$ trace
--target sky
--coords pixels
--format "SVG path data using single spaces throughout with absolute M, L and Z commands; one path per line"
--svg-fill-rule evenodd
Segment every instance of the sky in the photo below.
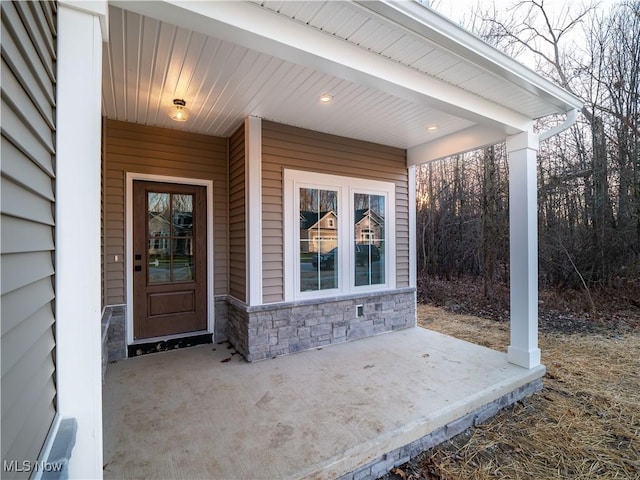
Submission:
M 462 20 L 464 16 L 469 14 L 474 6 L 479 3 L 483 6 L 488 6 L 495 4 L 497 10 L 504 11 L 511 6 L 517 3 L 520 0 L 431 0 L 431 7 L 440 13 L 458 22 Z M 552 13 L 560 11 L 569 5 L 573 8 L 579 8 L 584 4 L 589 4 L 589 1 L 579 0 L 544 0 L 545 9 Z M 604 9 L 610 8 L 618 0 L 598 0 L 599 8 Z

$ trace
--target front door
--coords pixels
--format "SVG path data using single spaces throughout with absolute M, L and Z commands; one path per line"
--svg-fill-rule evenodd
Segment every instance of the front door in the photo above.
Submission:
M 206 190 L 204 186 L 199 186 L 143 181 L 133 181 L 133 317 L 135 340 L 194 332 L 207 330 L 207 287 Z

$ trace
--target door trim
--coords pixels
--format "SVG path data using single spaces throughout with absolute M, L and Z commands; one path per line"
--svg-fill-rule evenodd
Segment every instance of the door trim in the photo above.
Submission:
M 125 251 L 126 306 L 126 333 L 127 345 L 132 345 L 138 343 L 147 343 L 151 341 L 161 340 L 209 333 L 214 334 L 214 234 L 213 221 L 214 217 L 213 190 L 213 180 L 208 180 L 138 173 L 134 172 L 126 172 L 125 218 L 126 226 L 125 236 L 126 240 Z M 207 211 L 206 215 L 207 253 L 207 330 L 185 334 L 171 335 L 164 337 L 156 337 L 135 342 L 133 336 L 133 280 L 132 276 L 133 266 L 133 184 L 134 180 L 203 186 L 206 187 L 206 195 Z

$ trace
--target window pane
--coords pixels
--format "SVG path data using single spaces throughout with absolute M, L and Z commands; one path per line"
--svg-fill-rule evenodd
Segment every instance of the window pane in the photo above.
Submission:
M 149 283 L 162 283 L 170 281 L 171 263 L 171 259 L 168 238 L 156 238 L 158 237 L 149 239 L 148 260 L 148 275 Z
M 194 277 L 193 273 L 194 269 L 193 259 L 192 242 L 192 238 L 177 238 L 173 240 L 173 262 L 172 269 L 173 281 L 177 282 L 186 281 L 193 281 Z
M 354 194 L 354 250 L 355 286 L 385 284 L 385 199 L 384 195 Z
M 371 284 L 385 284 L 385 272 L 384 268 L 385 264 L 385 248 L 384 240 L 380 240 L 377 247 L 377 251 L 372 253 L 374 254 L 371 263 Z M 373 245 L 372 248 L 376 248 Z
M 172 197 L 173 212 L 172 217 L 173 223 L 173 235 L 181 237 L 184 236 L 193 236 L 193 195 L 185 194 L 174 194 Z
M 170 194 L 164 193 L 148 192 L 148 228 L 149 236 L 169 236 L 170 232 Z
M 299 192 L 300 196 L 299 212 L 300 222 L 300 291 L 310 291 L 337 288 L 338 284 L 337 277 L 338 212 L 336 191 L 305 188 L 300 188 Z

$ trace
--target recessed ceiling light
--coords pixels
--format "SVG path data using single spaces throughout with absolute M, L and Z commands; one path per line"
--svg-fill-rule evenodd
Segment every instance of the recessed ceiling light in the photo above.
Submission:
M 324 104 L 327 104 L 332 102 L 333 96 L 329 94 L 325 93 L 319 97 L 320 102 Z
M 438 131 L 439 125 L 435 124 L 427 127 L 427 131 L 432 132 Z

